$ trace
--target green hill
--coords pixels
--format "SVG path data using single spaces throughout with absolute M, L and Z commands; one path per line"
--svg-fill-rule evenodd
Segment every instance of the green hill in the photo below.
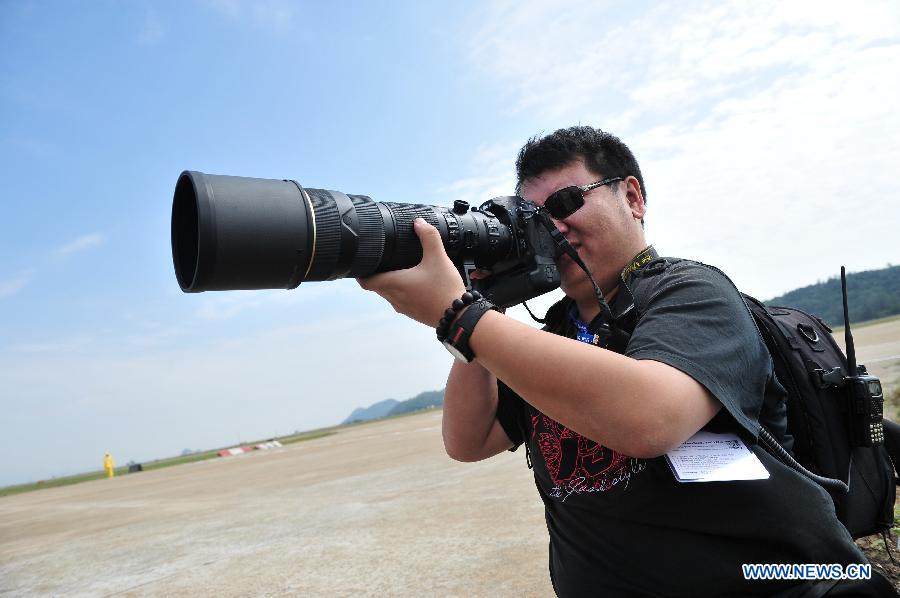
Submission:
M 433 391 L 425 391 L 412 398 L 402 401 L 398 401 L 391 399 L 377 403 L 367 408 L 357 408 L 343 423 L 349 423 L 359 421 L 366 421 L 408 413 L 424 409 L 442 406 L 444 395 L 444 389 Z
M 423 409 L 442 406 L 444 395 L 444 390 L 438 390 L 436 391 L 426 391 L 421 393 L 410 399 L 400 402 L 392 408 L 388 414 L 390 416 L 416 411 Z
M 900 314 L 900 266 L 890 266 L 882 269 L 847 274 L 848 300 L 850 319 L 851 323 L 865 321 Z M 816 315 L 833 327 L 843 326 L 843 314 L 840 276 L 836 276 L 826 281 L 791 291 L 783 295 L 765 301 L 766 304 L 795 307 Z
M 360 421 L 366 421 L 379 418 L 388 415 L 393 408 L 399 403 L 394 399 L 385 399 L 366 408 L 356 408 L 341 424 L 347 424 Z

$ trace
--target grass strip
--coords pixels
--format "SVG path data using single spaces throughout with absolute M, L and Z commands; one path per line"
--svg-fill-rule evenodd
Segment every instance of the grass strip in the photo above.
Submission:
M 42 489 L 60 487 L 105 478 L 107 474 L 102 470 L 73 475 L 58 477 L 31 483 L 9 486 L 0 488 L 0 497 L 9 496 Z M 148 471 L 216 458 L 221 448 L 208 451 L 203 451 L 175 457 L 161 459 L 141 463 L 143 471 Z M 330 436 L 337 433 L 337 427 L 303 432 L 274 439 L 283 445 Z M 114 468 L 116 476 L 128 475 L 129 465 Z M 241 443 L 241 446 L 254 446 L 270 440 L 266 439 L 249 443 Z

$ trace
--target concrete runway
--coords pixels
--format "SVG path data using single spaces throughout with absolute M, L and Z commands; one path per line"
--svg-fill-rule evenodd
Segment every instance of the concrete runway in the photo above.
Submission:
M 896 385 L 900 384 L 900 319 L 855 329 L 851 326 L 854 342 L 857 348 L 857 356 L 858 362 L 866 365 L 869 372 L 882 378 L 883 383 Z M 845 347 L 842 331 L 836 339 L 841 347 Z
M 93 596 L 133 595 L 197 596 L 363 595 L 552 596 L 547 569 L 547 537 L 542 508 L 521 449 L 478 464 L 457 464 L 444 455 L 440 432 L 440 411 L 348 428 L 335 435 L 271 450 L 0 498 L 0 596 L 40 595 Z M 855 330 L 859 361 L 893 387 L 900 383 L 900 320 Z
M 25 595 L 107 596 L 122 595 L 211 596 L 348 595 L 552 596 L 547 569 L 547 534 L 541 506 L 522 449 L 475 465 L 452 462 L 442 451 L 439 411 L 358 426 L 331 436 L 275 449 L 0 498 L 0 596 Z
M 856 348 L 858 363 L 865 365 L 869 373 L 880 378 L 885 388 L 885 397 L 893 389 L 900 387 L 900 319 L 862 327 L 850 326 Z M 885 408 L 885 416 L 900 422 L 900 412 L 891 408 Z M 845 350 L 843 331 L 841 328 L 834 336 L 839 346 Z

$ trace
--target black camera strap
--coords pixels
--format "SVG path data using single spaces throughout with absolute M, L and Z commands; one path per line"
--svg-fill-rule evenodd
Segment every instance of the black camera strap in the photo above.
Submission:
M 624 353 L 626 346 L 637 323 L 638 315 L 628 281 L 631 274 L 656 260 L 659 256 L 654 247 L 650 245 L 637 254 L 622 271 L 617 293 L 613 301 L 613 307 L 611 311 L 611 320 L 606 320 L 602 311 L 594 319 L 588 327 L 589 332 L 593 330 L 597 337 L 597 345 L 619 353 Z

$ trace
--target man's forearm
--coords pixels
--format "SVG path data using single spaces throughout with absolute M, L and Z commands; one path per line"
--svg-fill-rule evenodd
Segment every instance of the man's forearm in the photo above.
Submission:
M 511 443 L 496 421 L 497 397 L 497 384 L 495 376 L 475 361 L 467 364 L 455 360 L 448 379 L 444 398 L 442 430 L 446 452 L 455 459 L 465 461 L 479 460 L 498 453 L 510 447 Z
M 474 329 L 470 342 L 478 362 L 537 409 L 582 435 L 620 452 L 637 457 L 657 456 L 678 445 L 708 422 L 721 406 L 700 384 L 679 370 L 659 362 L 638 360 L 535 329 L 495 312 L 488 312 Z

